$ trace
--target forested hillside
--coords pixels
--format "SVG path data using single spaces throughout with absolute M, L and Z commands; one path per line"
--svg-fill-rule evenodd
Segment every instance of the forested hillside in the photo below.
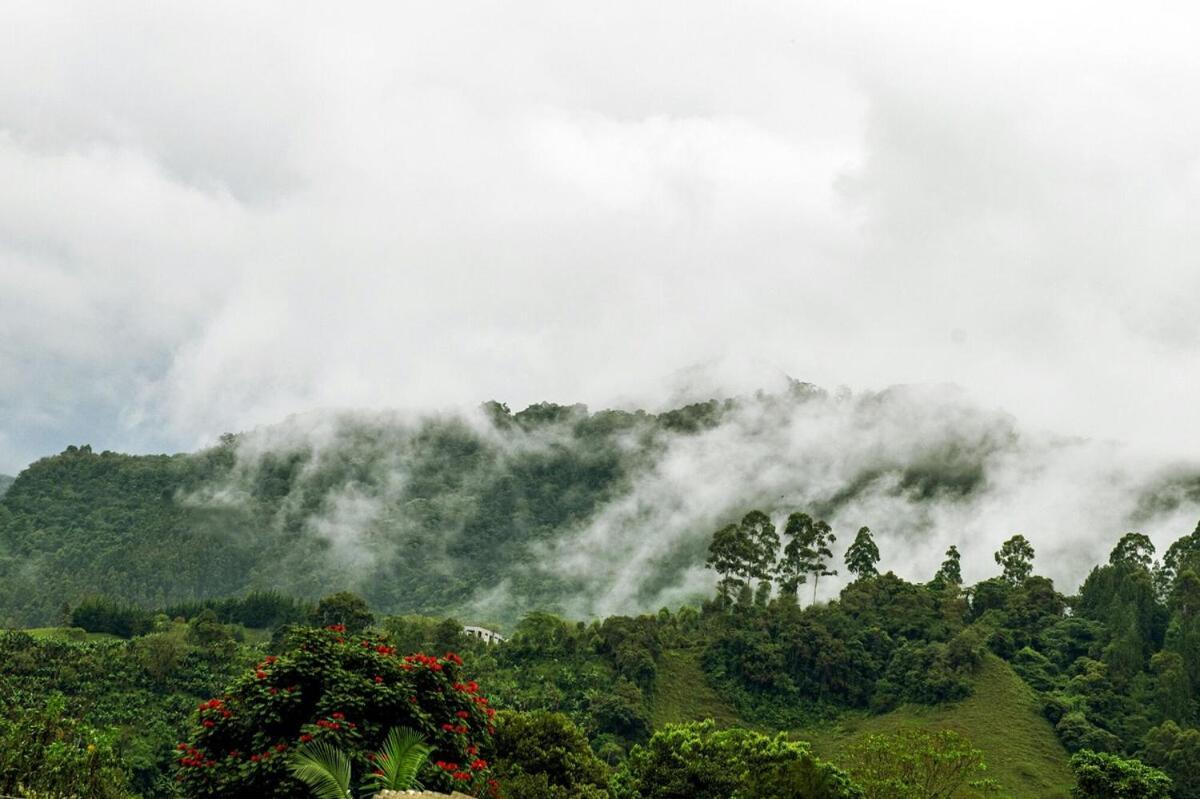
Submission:
M 12 476 L 0 474 L 0 498 L 2 498 L 14 480 Z
M 1098 530 L 1140 529 L 1171 536 L 1200 515 L 1200 470 L 1193 465 L 1132 459 L 1114 445 L 1030 435 L 1003 414 L 974 406 L 956 395 L 903 388 L 851 397 L 796 383 L 786 393 L 700 403 L 659 414 L 540 404 L 515 413 L 495 402 L 463 415 L 314 414 L 222 440 L 195 454 L 131 456 L 74 445 L 23 470 L 0 502 L 0 622 L 48 625 L 88 595 L 102 594 L 147 607 L 256 590 L 278 590 L 307 599 L 350 587 L 384 612 L 482 612 L 491 619 L 512 621 L 534 607 L 585 617 L 677 605 L 708 594 L 715 583 L 702 564 L 710 530 L 756 506 L 770 512 L 800 505 L 825 517 L 840 531 L 871 523 L 880 539 L 904 548 L 910 574 L 933 567 L 949 543 L 980 555 L 1016 528 L 1026 530 L 1048 556 L 1052 577 L 1079 580 L 1088 561 L 1104 556 Z

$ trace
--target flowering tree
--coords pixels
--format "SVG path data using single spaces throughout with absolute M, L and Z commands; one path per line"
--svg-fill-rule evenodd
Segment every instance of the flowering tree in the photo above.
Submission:
M 185 797 L 212 799 L 305 796 L 308 790 L 289 773 L 286 753 L 317 741 L 344 751 L 358 774 L 370 775 L 377 770 L 370 759 L 394 726 L 408 727 L 420 734 L 434 750 L 419 779 L 429 789 L 484 795 L 496 789 L 489 767 L 495 713 L 475 682 L 463 679 L 461 658 L 450 652 L 439 658 L 422 654 L 401 656 L 383 640 L 365 635 L 352 635 L 340 624 L 321 629 L 301 629 L 292 634 L 290 651 L 277 657 L 268 657 L 251 672 L 235 682 L 224 695 L 198 705 L 192 741 L 179 744 L 177 778 Z

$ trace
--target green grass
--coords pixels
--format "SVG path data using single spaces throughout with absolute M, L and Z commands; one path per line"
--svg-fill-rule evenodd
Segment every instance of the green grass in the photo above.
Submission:
M 658 663 L 658 673 L 653 694 L 650 698 L 650 714 L 652 725 L 656 729 L 666 724 L 713 719 L 721 726 L 750 726 L 741 721 L 733 707 L 726 703 L 707 682 L 695 652 L 684 650 L 668 650 L 663 653 Z
M 1068 799 L 1073 780 L 1068 764 L 1068 756 L 1042 714 L 1040 703 L 1032 689 L 1001 659 L 989 655 L 975 677 L 973 694 L 962 702 L 936 707 L 907 705 L 887 714 L 874 715 L 864 712 L 847 712 L 836 720 L 792 731 L 796 738 L 809 741 L 818 755 L 841 764 L 850 746 L 867 734 L 884 734 L 910 728 L 927 729 L 953 728 L 984 753 L 989 775 L 1003 787 L 1000 796 L 1016 799 Z M 721 726 L 757 727 L 741 720 L 734 708 L 722 699 L 706 681 L 695 651 L 669 650 L 660 657 L 656 688 L 650 699 L 650 715 L 653 726 L 713 718 Z
M 907 728 L 929 729 L 950 728 L 965 736 L 984 753 L 990 776 L 1002 785 L 1002 795 L 1022 799 L 1068 799 L 1073 780 L 1068 764 L 1068 755 L 1040 710 L 1040 704 L 1033 690 L 1002 660 L 989 655 L 976 677 L 973 694 L 962 702 L 937 707 L 904 706 L 890 713 L 874 716 L 863 713 L 844 714 L 838 721 L 795 731 L 798 738 L 809 740 L 817 753 L 837 763 L 843 760 L 849 746 L 865 735 L 887 733 Z
M 81 628 L 73 627 L 44 627 L 42 628 L 27 628 L 22 630 L 36 639 L 43 640 L 88 641 L 117 641 L 122 639 L 114 635 L 107 633 L 89 633 Z

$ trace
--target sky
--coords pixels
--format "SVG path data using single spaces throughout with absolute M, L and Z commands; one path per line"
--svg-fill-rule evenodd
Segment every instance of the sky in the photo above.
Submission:
M 1200 10 L 1183 3 L 742 2 L 194 3 L 13 1 L 0 5 L 0 473 L 75 443 L 126 451 L 179 451 L 314 408 L 463 408 L 494 397 L 516 407 L 540 400 L 651 408 L 699 395 L 746 391 L 787 375 L 833 388 L 948 383 L 1034 427 L 1185 456 L 1200 443 L 1200 58 L 1194 45 Z

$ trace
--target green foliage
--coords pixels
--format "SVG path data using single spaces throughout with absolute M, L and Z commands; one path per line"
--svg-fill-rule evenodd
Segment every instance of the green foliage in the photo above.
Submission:
M 715 570 L 721 577 L 719 589 L 724 597 L 728 598 L 737 590 L 749 584 L 750 580 L 768 581 L 773 574 L 779 540 L 774 526 L 766 515 L 759 511 L 751 511 L 745 515 L 740 524 L 726 526 L 715 532 L 710 545 L 706 566 Z
M 145 634 L 151 630 L 153 625 L 152 615 L 143 609 L 122 604 L 110 598 L 97 596 L 85 598 L 70 615 L 70 624 L 90 632 L 99 633 L 108 633 L 126 639 Z
M 789 741 L 785 735 L 770 736 L 743 729 L 718 730 L 710 720 L 700 723 L 668 726 L 655 734 L 645 746 L 635 747 L 614 777 L 613 794 L 616 799 L 796 799 L 857 799 L 862 793 L 843 772 L 813 756 L 806 744 Z
M 493 712 L 474 684 L 460 675 L 460 658 L 451 652 L 441 659 L 419 655 L 401 657 L 381 639 L 352 634 L 340 624 L 327 629 L 297 629 L 292 635 L 288 652 L 264 659 L 252 672 L 235 681 L 220 697 L 201 703 L 193 722 L 192 741 L 179 745 L 178 777 L 184 796 L 209 798 L 245 796 L 294 797 L 299 786 L 290 774 L 283 754 L 298 746 L 323 741 L 344 751 L 357 772 L 371 772 L 369 755 L 385 741 L 388 730 L 398 723 L 413 729 L 430 742 L 438 762 L 423 769 L 421 782 L 439 791 L 464 786 L 481 787 L 488 777 Z
M 1077 799 L 1170 799 L 1172 784 L 1170 778 L 1160 771 L 1133 760 L 1126 759 L 1110 754 L 1085 750 L 1077 753 L 1071 759 L 1071 766 L 1079 782 L 1072 795 Z
M 1141 569 L 1149 571 L 1155 550 L 1154 546 L 1149 537 L 1141 533 L 1129 532 L 1124 535 L 1110 554 L 1110 565 L 1132 569 Z
M 248 628 L 269 629 L 288 624 L 298 624 L 304 622 L 313 610 L 310 605 L 276 591 L 252 591 L 242 598 L 213 598 L 170 605 L 162 611 L 170 618 L 192 619 L 206 611 L 211 611 L 220 622 L 227 624 L 239 624 Z
M 387 736 L 382 746 L 375 754 L 373 761 L 375 768 L 367 778 L 376 791 L 388 790 L 399 791 L 422 787 L 417 776 L 435 749 L 427 745 L 421 735 L 412 730 L 397 727 L 392 729 Z
M 381 748 L 368 756 L 374 770 L 365 778 L 372 793 L 379 791 L 402 791 L 421 787 L 417 775 L 433 751 L 416 732 L 402 728 L 393 728 L 386 737 Z M 287 764 L 293 777 L 308 786 L 319 799 L 347 799 L 351 798 L 351 759 L 345 752 L 327 741 L 314 741 L 288 753 Z
M 950 729 L 941 729 L 935 731 L 911 730 L 885 735 L 868 735 L 851 749 L 848 765 L 852 778 L 863 788 L 865 799 L 953 799 L 957 797 L 976 796 L 997 788 L 994 782 L 987 778 L 987 767 L 982 753 L 960 734 Z
M 351 592 L 343 591 L 321 598 L 309 616 L 308 623 L 314 626 L 324 627 L 341 624 L 350 633 L 358 633 L 374 623 L 375 619 L 365 599 Z
M 795 512 L 788 516 L 784 537 L 788 540 L 779 570 L 784 592 L 794 595 L 798 585 L 806 580 L 808 576 L 812 577 L 814 603 L 820 577 L 837 575 L 837 571 L 828 568 L 832 558 L 830 545 L 837 540 L 828 524 L 822 520 L 814 520 L 805 513 Z
M 1174 796 L 1178 799 L 1200 799 L 1200 730 L 1194 728 L 1182 728 L 1173 721 L 1167 721 L 1145 734 L 1143 756 L 1148 763 L 1159 768 L 1171 778 L 1174 784 Z
M 961 562 L 961 556 L 957 547 L 952 544 L 946 552 L 946 557 L 935 576 L 935 580 L 956 585 L 962 585 Z
M 1032 565 L 1035 554 L 1032 546 L 1023 535 L 1015 535 L 1003 543 L 999 551 L 994 554 L 994 559 L 996 563 L 1002 566 L 1004 579 L 1014 585 L 1020 585 L 1032 572 Z
M 128 796 L 130 788 L 128 770 L 122 762 L 116 732 L 110 729 L 98 729 L 68 715 L 67 700 L 59 694 L 34 700 L 0 696 L 0 795 L 25 795 L 26 791 L 55 796 L 77 796 L 92 799 L 116 799 Z
M 341 749 L 326 741 L 318 741 L 287 754 L 287 766 L 294 778 L 308 787 L 318 799 L 351 799 L 351 767 L 350 758 Z
M 595 755 L 584 733 L 563 714 L 538 711 L 523 713 L 504 711 L 497 715 L 495 746 L 495 768 L 501 778 L 507 799 L 539 799 L 607 796 L 608 769 Z
M 873 539 L 870 529 L 864 526 L 860 529 L 845 555 L 845 563 L 847 570 L 858 579 L 878 576 L 878 570 L 876 566 L 880 559 L 879 550 Z

